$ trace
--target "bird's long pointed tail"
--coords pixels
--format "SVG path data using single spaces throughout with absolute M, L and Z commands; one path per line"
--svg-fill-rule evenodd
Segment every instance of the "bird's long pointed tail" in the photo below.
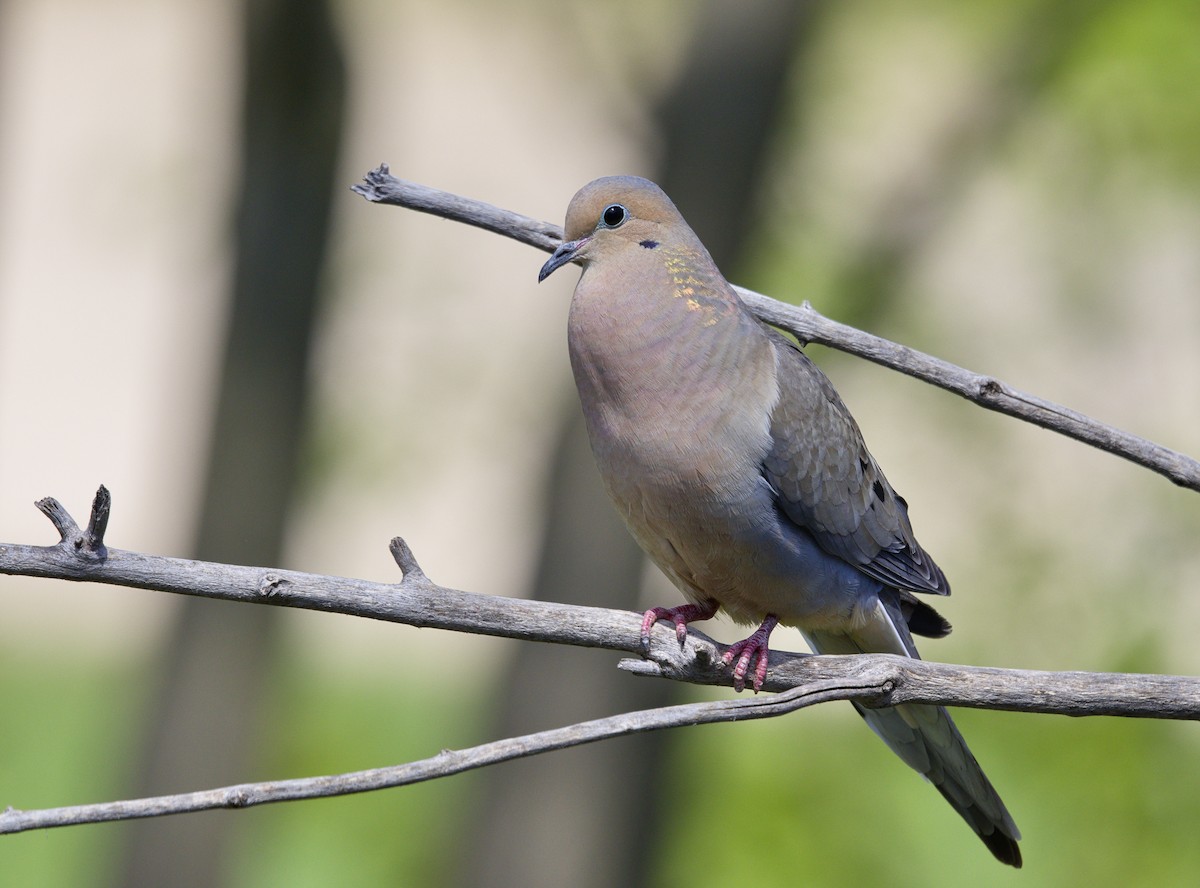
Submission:
M 1020 833 L 1000 797 L 982 770 L 945 708 L 924 705 L 904 704 L 889 708 L 871 709 L 853 704 L 865 721 L 901 759 L 932 783 L 1001 862 L 1020 868 L 1022 860 L 1018 844 Z M 803 633 L 814 651 L 822 654 L 890 653 L 916 657 L 916 651 L 906 627 L 880 602 L 875 617 L 849 635 L 825 631 Z

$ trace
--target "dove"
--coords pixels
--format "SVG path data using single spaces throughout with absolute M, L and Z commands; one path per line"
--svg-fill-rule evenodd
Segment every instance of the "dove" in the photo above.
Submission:
M 576 192 L 567 209 L 564 240 L 539 271 L 539 282 L 569 262 L 583 267 L 569 308 L 569 356 L 593 452 L 607 492 L 639 545 L 684 595 L 687 604 L 646 611 L 641 629 L 644 646 L 656 621 L 669 620 L 682 642 L 689 623 L 725 612 L 734 622 L 758 627 L 724 653 L 736 689 L 761 688 L 767 672 L 770 633 L 780 623 L 798 628 L 814 652 L 825 654 L 885 653 L 919 658 L 912 634 L 936 638 L 950 633 L 949 622 L 913 593 L 949 594 L 949 582 L 914 537 L 906 501 L 895 492 L 865 445 L 861 430 L 829 380 L 795 343 L 750 313 L 667 195 L 651 181 L 629 175 L 597 179 Z M 1001 862 L 1020 868 L 1019 830 L 944 707 L 911 704 L 869 709 L 854 703 L 861 717 L 902 760 L 931 782 Z

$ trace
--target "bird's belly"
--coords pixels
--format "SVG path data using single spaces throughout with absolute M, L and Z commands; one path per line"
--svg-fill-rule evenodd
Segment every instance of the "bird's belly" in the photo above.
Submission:
M 687 473 L 668 473 L 675 481 L 669 487 L 627 482 L 628 475 L 604 473 L 611 494 L 635 538 L 686 597 L 697 602 L 714 598 L 735 621 L 754 625 L 772 613 L 784 623 L 806 629 L 828 629 L 855 621 L 860 607 L 878 587 L 849 564 L 821 550 L 806 532 L 788 521 L 776 509 L 773 492 L 757 472 L 740 476 L 747 480 L 741 485 L 715 485 L 693 471 L 689 484 Z M 631 475 L 644 478 L 655 473 L 636 472 Z

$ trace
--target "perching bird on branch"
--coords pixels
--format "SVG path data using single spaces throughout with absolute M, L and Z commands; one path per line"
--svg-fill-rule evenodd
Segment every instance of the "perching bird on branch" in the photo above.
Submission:
M 567 210 L 564 241 L 540 270 L 539 282 L 570 261 L 584 267 L 570 308 L 568 341 L 571 361 L 595 458 L 608 491 L 636 540 L 688 599 L 687 605 L 647 611 L 642 630 L 644 644 L 658 618 L 672 621 L 682 642 L 688 622 L 710 618 L 719 610 L 758 629 L 724 654 L 740 690 L 753 663 L 752 684 L 757 691 L 766 677 L 769 634 L 779 622 L 798 627 L 818 654 L 884 652 L 918 658 L 911 634 L 943 638 L 951 625 L 912 593 L 949 594 L 944 574 L 914 538 L 906 502 L 892 488 L 867 449 L 857 424 L 824 374 L 792 342 L 751 315 L 668 197 L 653 183 L 633 176 L 597 179 L 576 193 Z M 892 750 L 935 785 L 1001 862 L 1020 867 L 1019 830 L 944 708 L 918 704 L 871 710 L 855 704 L 860 714 Z

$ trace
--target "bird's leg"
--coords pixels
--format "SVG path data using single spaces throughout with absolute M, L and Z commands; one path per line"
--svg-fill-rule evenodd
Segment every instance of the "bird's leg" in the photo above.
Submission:
M 674 623 L 678 640 L 681 645 L 686 637 L 686 627 L 689 622 L 711 619 L 716 613 L 719 607 L 718 603 L 711 598 L 700 604 L 686 604 L 670 608 L 656 607 L 647 610 L 644 614 L 641 632 L 641 640 L 643 647 L 649 647 L 651 629 L 659 619 L 667 619 Z
M 757 657 L 757 661 L 752 682 L 754 692 L 760 691 L 766 677 L 768 666 L 768 641 L 771 633 L 779 621 L 774 615 L 768 614 L 758 629 L 747 638 L 731 645 L 722 657 L 723 664 L 730 665 L 736 658 L 737 662 L 733 672 L 733 688 L 740 692 L 745 688 L 745 681 L 751 660 Z

